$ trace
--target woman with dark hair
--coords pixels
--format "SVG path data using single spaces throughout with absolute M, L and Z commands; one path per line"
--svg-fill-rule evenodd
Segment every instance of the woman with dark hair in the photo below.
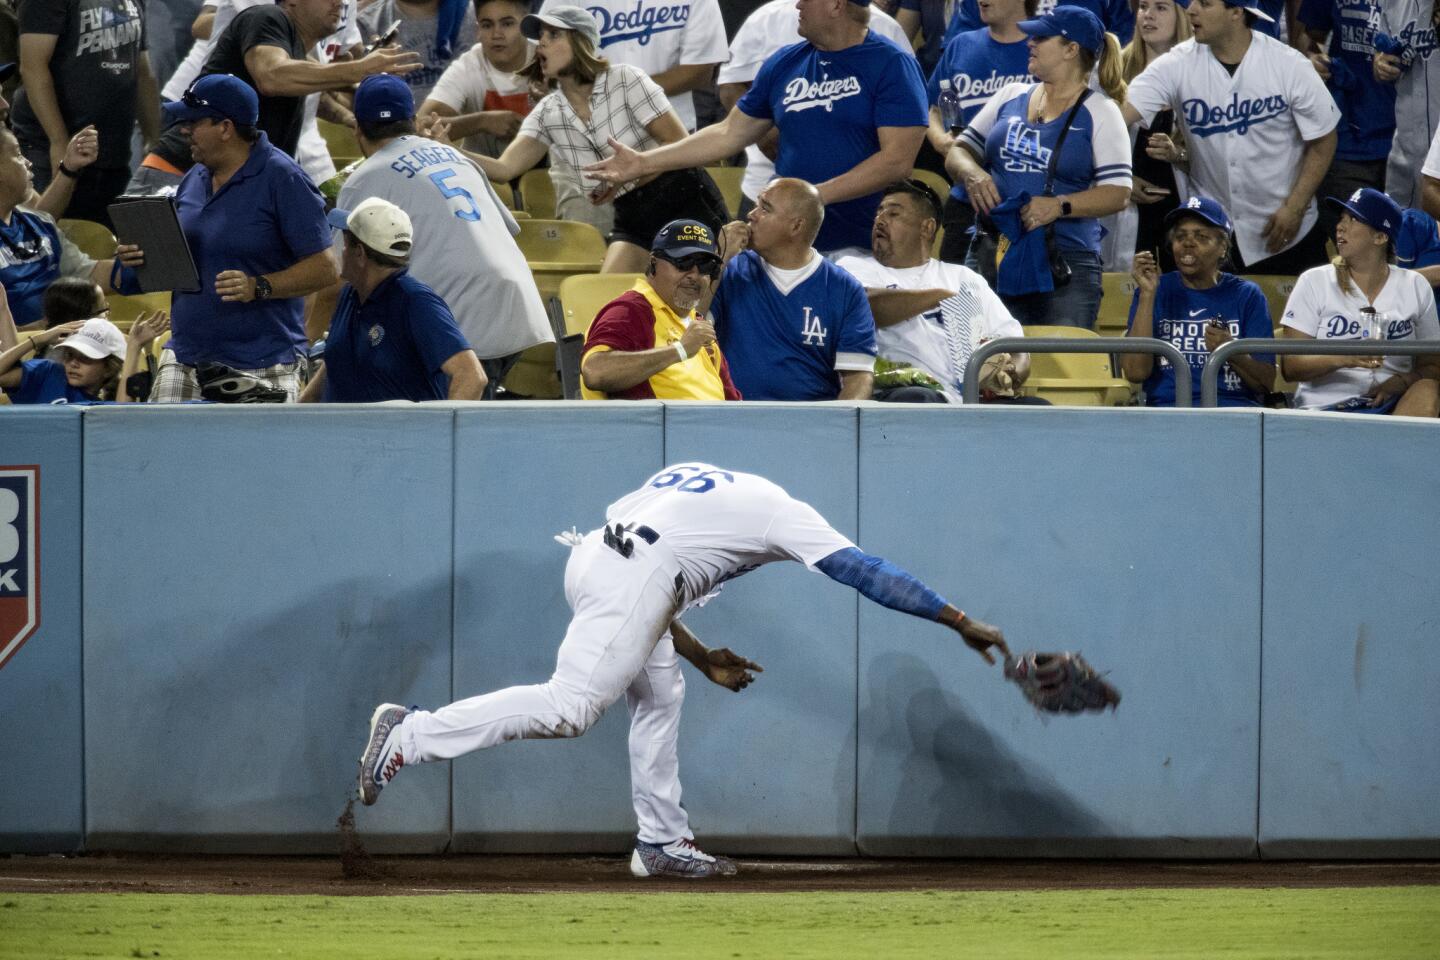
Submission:
M 612 65 L 596 53 L 600 34 L 591 13 L 576 6 L 558 6 L 522 20 L 524 35 L 538 41 L 534 60 L 522 73 L 553 88 L 524 119 L 518 134 L 498 159 L 469 154 L 492 181 L 507 182 L 518 178 L 553 150 L 565 164 L 577 170 L 613 154 L 610 137 L 639 151 L 682 140 L 687 133 L 660 87 L 638 68 L 625 64 Z M 649 260 L 649 246 L 662 226 L 675 219 L 697 219 L 717 234 L 730 217 L 717 187 L 703 170 L 691 168 L 656 174 L 615 190 L 588 178 L 593 203 L 615 199 L 615 224 L 601 272 L 642 272 Z
M 102 287 L 87 278 L 73 277 L 62 277 L 55 280 L 45 291 L 42 301 L 42 319 L 31 327 L 39 329 L 47 329 L 75 321 L 104 316 L 110 311 Z
M 1301 274 L 1287 303 L 1283 321 L 1286 339 L 1365 340 L 1440 340 L 1440 327 L 1432 287 L 1419 273 L 1392 265 L 1394 239 L 1403 219 L 1400 206 L 1379 190 L 1365 188 L 1355 191 L 1348 200 L 1326 198 L 1343 208 L 1336 230 L 1337 257 L 1328 265 L 1313 268 Z M 1287 356 L 1282 359 L 1285 376 L 1298 384 L 1295 401 L 1298 408 L 1435 417 L 1440 410 L 1440 354 L 1421 356 Z
M 1199 405 L 1202 371 L 1215 349 L 1235 338 L 1270 338 L 1273 333 L 1265 295 L 1255 283 L 1221 271 L 1230 251 L 1232 226 L 1228 216 L 1217 200 L 1194 197 L 1165 218 L 1166 242 L 1177 270 L 1161 274 L 1154 254 L 1147 250 L 1136 253 L 1132 273 L 1137 286 L 1131 308 L 1129 337 L 1157 338 L 1173 344 L 1187 359 L 1191 371 L 1192 405 Z M 1273 387 L 1275 371 L 1273 355 L 1236 355 L 1227 363 L 1218 380 L 1220 406 L 1258 406 Z M 1145 354 L 1121 354 L 1122 371 L 1129 381 L 1144 384 L 1147 406 L 1175 406 L 1174 366 Z

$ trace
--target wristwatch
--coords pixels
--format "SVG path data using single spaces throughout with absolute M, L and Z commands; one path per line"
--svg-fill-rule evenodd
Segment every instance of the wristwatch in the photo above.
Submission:
M 258 301 L 266 300 L 270 298 L 272 294 L 272 287 L 270 282 L 265 276 L 257 276 L 255 279 L 254 299 Z
M 1061 200 L 1061 217 L 1070 217 L 1072 214 L 1072 203 L 1068 200 Z

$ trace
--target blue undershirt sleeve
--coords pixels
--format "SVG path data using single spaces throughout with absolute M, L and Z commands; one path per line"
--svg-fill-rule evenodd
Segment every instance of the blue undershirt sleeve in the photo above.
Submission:
M 834 580 L 852 587 L 871 600 L 885 607 L 932 621 L 936 620 L 947 602 L 918 579 L 881 557 L 869 555 L 853 546 L 831 553 L 816 564 L 815 568 Z

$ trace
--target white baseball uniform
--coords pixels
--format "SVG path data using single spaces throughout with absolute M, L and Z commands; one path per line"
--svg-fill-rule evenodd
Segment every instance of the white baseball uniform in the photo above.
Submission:
M 553 333 L 532 274 L 513 237 L 520 231 L 484 174 L 454 148 L 417 136 L 404 136 L 391 141 L 365 160 L 349 177 L 337 197 L 337 207 L 349 210 L 366 197 L 379 196 L 396 204 L 408 213 L 416 227 L 410 273 L 433 288 L 449 305 L 465 337 L 481 360 L 500 358 L 553 339 Z
M 1396 126 L 1386 172 L 1386 192 L 1403 207 L 1419 207 L 1421 203 L 1421 179 L 1420 166 L 1440 125 L 1440 58 L 1435 30 L 1431 22 L 1431 1 L 1425 0 L 1375 0 L 1380 14 L 1378 30 L 1406 44 L 1414 58 L 1396 82 L 1395 120 Z
M 1253 264 L 1272 256 L 1261 234 L 1268 219 L 1281 205 L 1293 187 L 1306 144 L 1334 130 L 1341 118 L 1337 105 L 1307 58 L 1291 47 L 1257 31 L 1252 31 L 1252 43 L 1232 77 L 1207 46 L 1188 39 L 1151 63 L 1130 85 L 1127 98 L 1147 127 L 1161 109 L 1173 109 L 1190 146 L 1190 192 L 1218 200 L 1233 219 L 1238 247 L 1246 263 Z M 1289 246 L 1299 242 L 1317 222 L 1317 206 L 1313 197 Z
M 545 684 L 513 687 L 456 702 L 433 712 L 412 711 L 399 727 L 399 745 L 407 764 L 448 759 L 511 740 L 574 737 L 582 734 L 624 693 L 631 713 L 630 754 L 633 797 L 641 842 L 662 844 L 693 837 L 680 799 L 677 740 L 685 684 L 669 634 L 670 621 L 726 581 L 772 561 L 796 560 L 812 568 L 827 556 L 854 545 L 834 529 L 813 509 L 762 477 L 696 463 L 670 466 L 606 509 L 606 527 L 586 534 L 573 551 L 566 567 L 565 592 L 574 614 L 557 655 L 556 670 Z M 627 528 L 617 538 L 612 531 L 617 523 Z
M 753 82 L 765 60 L 782 47 L 802 41 L 798 31 L 798 13 L 793 0 L 770 0 L 750 14 L 737 32 L 730 45 L 728 61 L 719 68 L 717 84 Z M 774 164 L 757 146 L 746 147 L 747 162 L 741 185 L 742 193 L 753 201 L 775 175 Z M 895 41 L 903 50 L 912 50 L 902 27 L 890 16 L 876 6 L 871 6 L 870 28 L 879 35 Z
M 1418 272 L 1391 266 L 1388 279 L 1372 304 L 1352 281 L 1349 293 L 1340 288 L 1334 266 L 1326 265 L 1307 270 L 1298 279 L 1286 305 L 1281 324 L 1321 340 L 1440 340 L 1440 326 L 1432 287 Z M 1344 368 L 1297 385 L 1295 404 L 1301 408 L 1323 407 L 1362 396 L 1372 387 L 1394 375 L 1411 371 L 1415 357 L 1389 356 L 1380 369 Z
M 919 267 L 888 268 L 870 255 L 852 255 L 839 258 L 836 263 L 857 278 L 865 287 L 913 290 L 940 288 L 958 292 L 952 303 L 960 309 L 947 313 L 939 306 L 893 325 L 876 327 L 877 354 L 885 359 L 911 365 L 927 373 L 941 383 L 948 401 L 961 404 L 965 368 L 974 349 L 984 341 L 1001 337 L 1023 337 L 1025 331 L 982 277 L 971 269 L 931 258 Z
M 600 48 L 597 53 L 613 63 L 632 64 L 652 76 L 681 65 L 719 64 L 725 61 L 727 53 L 725 29 L 717 0 L 587 0 L 582 6 L 593 15 L 599 28 Z M 697 123 L 692 93 L 688 91 L 668 97 L 686 130 L 694 130 Z M 541 14 L 558 5 L 574 5 L 574 0 L 547 0 L 540 9 Z

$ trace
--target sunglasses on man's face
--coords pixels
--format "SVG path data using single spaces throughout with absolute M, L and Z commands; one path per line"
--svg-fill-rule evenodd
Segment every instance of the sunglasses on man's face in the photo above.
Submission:
M 693 269 L 698 269 L 702 276 L 708 276 L 712 278 L 719 275 L 721 268 L 721 262 L 711 254 L 697 253 L 678 258 L 673 258 L 666 256 L 659 257 L 683 273 L 687 273 Z

